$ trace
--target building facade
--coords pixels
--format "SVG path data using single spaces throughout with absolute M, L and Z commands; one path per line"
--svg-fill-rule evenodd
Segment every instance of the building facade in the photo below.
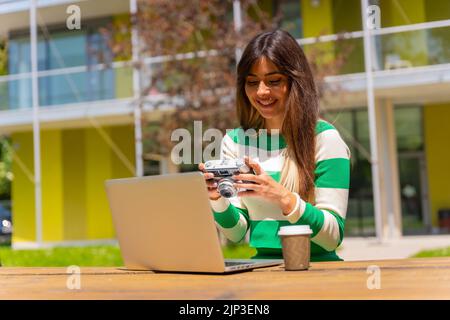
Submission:
M 128 18 L 137 5 L 134 0 L 89 0 L 85 1 L 37 0 L 34 22 L 32 1 L 0 1 L 0 37 L 5 58 L 0 61 L 0 134 L 11 143 L 13 149 L 11 198 L 14 230 L 12 242 L 15 248 L 70 243 L 84 243 L 113 240 L 115 236 L 103 183 L 107 179 L 163 172 L 174 170 L 169 161 L 140 160 L 137 117 L 157 118 L 160 114 L 147 107 L 142 115 L 135 113 L 139 89 L 139 73 L 128 64 L 134 57 L 114 58 L 101 30 Z M 371 128 L 367 106 L 365 58 L 362 6 L 361 0 L 265 0 L 259 2 L 262 9 L 274 14 L 283 12 L 281 27 L 291 32 L 307 52 L 319 47 L 328 51 L 331 59 L 340 56 L 346 49 L 346 59 L 336 74 L 325 77 L 325 83 L 331 89 L 322 102 L 323 117 L 334 123 L 350 147 L 353 155 L 350 198 L 346 223 L 346 236 L 371 236 L 381 232 L 382 237 L 396 237 L 409 234 L 427 234 L 445 232 L 438 212 L 450 207 L 450 154 L 447 150 L 450 139 L 450 61 L 450 2 L 443 0 L 380 0 L 367 3 L 380 9 L 380 25 L 370 38 L 376 129 Z M 380 217 L 375 216 L 370 135 L 377 137 L 380 193 L 377 205 Z M 66 21 L 74 12 L 70 5 L 75 5 L 81 15 L 81 28 L 70 30 Z M 33 52 L 33 29 L 36 33 L 35 48 Z M 36 143 L 40 156 L 36 163 Z

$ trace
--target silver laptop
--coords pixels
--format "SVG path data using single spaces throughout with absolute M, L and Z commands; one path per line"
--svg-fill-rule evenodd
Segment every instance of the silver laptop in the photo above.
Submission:
M 114 224 L 122 255 L 126 268 L 136 270 L 147 270 L 181 272 L 224 273 L 275 265 L 283 263 L 282 259 L 276 260 L 250 259 L 224 259 L 214 219 L 208 198 L 206 185 L 202 173 L 198 172 L 109 180 L 105 181 L 106 189 Z

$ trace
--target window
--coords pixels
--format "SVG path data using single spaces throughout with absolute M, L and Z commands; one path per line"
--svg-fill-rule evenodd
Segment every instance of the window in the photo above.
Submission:
M 68 31 L 64 26 L 58 27 L 49 27 L 44 33 L 41 29 L 38 38 L 38 71 L 43 71 L 82 66 L 93 66 L 100 63 L 112 63 L 112 54 L 105 39 L 100 33 L 99 28 L 108 24 L 110 20 L 104 19 L 98 21 L 88 22 L 83 30 Z M 114 70 L 110 68 L 99 70 L 78 71 L 71 73 L 44 75 L 39 75 L 39 104 L 43 106 L 64 104 L 115 98 L 115 81 Z M 30 46 L 30 35 L 11 35 L 9 49 L 9 74 L 15 74 L 31 71 Z M 9 82 L 9 108 L 31 108 L 31 79 L 21 79 Z
M 284 0 L 282 1 L 274 1 L 277 7 L 278 12 L 280 13 L 282 17 L 281 22 L 279 27 L 284 30 L 288 32 L 297 39 L 303 38 L 303 31 L 301 15 L 301 11 L 300 0 Z
M 394 112 L 395 118 L 395 124 L 397 140 L 397 149 L 400 151 L 419 151 L 423 149 L 423 137 L 422 114 L 422 109 L 418 106 L 405 106 L 395 108 Z
M 352 153 L 351 164 L 349 199 L 346 220 L 346 234 L 352 236 L 373 236 L 375 233 L 375 227 L 371 172 L 371 165 L 365 154 L 370 151 L 368 115 L 366 109 L 349 110 L 336 112 L 329 112 L 326 116 L 326 120 L 330 121 L 336 128 L 349 147 Z

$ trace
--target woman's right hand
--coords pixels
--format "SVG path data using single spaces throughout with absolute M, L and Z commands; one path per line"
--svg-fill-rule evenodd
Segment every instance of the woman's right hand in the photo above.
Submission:
M 204 165 L 204 163 L 200 163 L 198 166 L 199 170 L 202 171 L 205 179 L 208 191 L 209 199 L 212 200 L 218 200 L 221 196 L 219 192 L 217 190 L 217 184 L 213 178 L 214 178 L 214 174 L 206 172 Z

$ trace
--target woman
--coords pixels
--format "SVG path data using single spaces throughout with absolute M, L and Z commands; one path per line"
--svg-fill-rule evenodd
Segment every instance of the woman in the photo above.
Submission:
M 349 187 L 350 151 L 333 125 L 319 119 L 318 97 L 312 73 L 302 49 L 290 34 L 281 30 L 258 34 L 247 46 L 237 67 L 237 112 L 241 127 L 227 133 L 222 141 L 221 159 L 244 158 L 246 162 L 256 173 L 235 175 L 236 186 L 240 191 L 237 197 L 228 199 L 221 197 L 217 190 L 211 173 L 204 173 L 215 219 L 219 227 L 229 240 L 239 242 L 250 228 L 250 245 L 258 250 L 255 258 L 282 258 L 281 243 L 277 233 L 280 227 L 292 224 L 309 225 L 313 231 L 311 238 L 311 261 L 321 261 L 340 260 L 335 251 L 343 239 Z M 265 128 L 271 140 L 279 143 L 267 143 L 259 141 L 268 136 L 259 134 L 253 142 L 238 133 L 252 128 L 259 132 Z M 270 155 L 264 158 L 258 156 L 263 150 Z M 204 165 L 200 164 L 198 168 L 204 172 Z

